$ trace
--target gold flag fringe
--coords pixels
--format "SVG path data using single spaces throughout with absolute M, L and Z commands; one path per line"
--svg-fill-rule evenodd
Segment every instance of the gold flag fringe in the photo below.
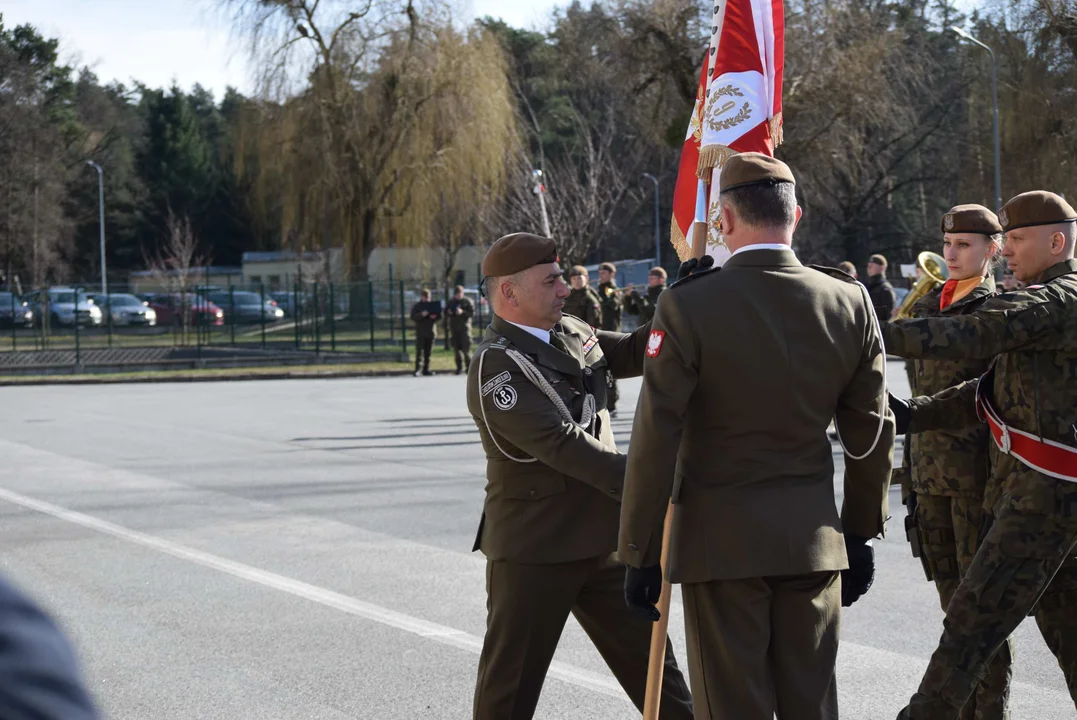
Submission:
M 709 145 L 701 148 L 699 161 L 697 167 L 697 177 L 709 183 L 711 182 L 713 169 L 722 167 L 736 152 L 728 146 L 722 145 Z
M 769 128 L 773 144 L 775 148 L 782 144 L 784 140 L 783 115 L 780 111 L 779 113 L 772 117 L 769 122 Z
M 670 240 L 680 260 L 683 262 L 689 259 L 692 254 L 692 250 L 685 237 L 678 225 L 675 216 L 671 223 L 671 229 Z

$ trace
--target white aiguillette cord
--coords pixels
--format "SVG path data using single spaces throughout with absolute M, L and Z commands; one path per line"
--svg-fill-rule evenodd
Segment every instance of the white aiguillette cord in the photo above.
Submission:
M 880 344 L 883 361 L 883 387 L 880 400 L 879 421 L 875 437 L 869 449 L 863 455 L 855 455 L 849 451 L 843 440 L 835 417 L 835 430 L 840 444 L 847 457 L 852 460 L 863 460 L 872 454 L 878 445 L 884 425 L 888 403 L 887 358 L 884 340 L 878 320 L 866 288 L 861 284 L 861 291 L 867 301 L 868 312 L 875 332 Z
M 553 402 L 563 420 L 586 430 L 590 430 L 596 416 L 596 402 L 593 394 L 586 394 L 580 421 L 576 422 L 564 402 L 542 374 L 527 357 L 515 349 L 498 346 L 491 346 L 481 352 L 478 358 L 478 378 L 481 383 L 483 376 L 483 360 L 488 349 L 495 347 L 501 350 L 519 366 L 525 377 Z M 507 458 L 514 461 L 524 463 L 536 462 L 535 458 L 516 458 L 505 451 L 498 443 L 494 432 L 490 429 L 480 388 L 479 402 L 484 423 L 496 447 Z

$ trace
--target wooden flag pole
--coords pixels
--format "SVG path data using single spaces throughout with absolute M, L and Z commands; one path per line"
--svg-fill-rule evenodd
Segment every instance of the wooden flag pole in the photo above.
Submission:
M 647 679 L 643 712 L 643 720 L 658 720 L 664 674 L 664 665 L 672 587 L 671 583 L 664 578 L 668 564 L 669 544 L 673 509 L 670 502 L 664 520 L 660 560 L 663 574 L 660 597 L 657 606 L 661 618 L 653 624 L 650 643 Z M 699 259 L 706 254 L 707 226 L 704 222 L 695 222 L 692 227 L 692 257 Z

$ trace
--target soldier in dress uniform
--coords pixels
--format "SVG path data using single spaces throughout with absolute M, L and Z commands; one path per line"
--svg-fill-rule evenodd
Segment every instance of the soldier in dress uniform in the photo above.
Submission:
M 907 531 L 928 578 L 935 583 L 944 612 L 947 608 L 960 580 L 970 567 L 976 550 L 989 471 L 989 433 L 985 424 L 974 422 L 963 427 L 907 435 L 901 488 L 909 511 Z M 1002 229 L 994 212 L 980 205 L 958 205 L 942 216 L 943 255 L 949 270 L 949 281 L 916 302 L 910 309 L 910 317 L 951 317 L 974 312 L 997 293 L 991 273 L 1002 240 Z M 987 667 L 987 672 L 959 716 L 961 720 L 1007 719 L 1012 646 L 1006 642 Z M 989 367 L 988 358 L 910 360 L 912 395 L 927 396 L 982 375 Z
M 589 284 L 589 274 L 585 267 L 578 265 L 572 267 L 569 273 L 571 288 L 569 295 L 565 300 L 563 311 L 564 314 L 579 318 L 594 328 L 601 328 L 603 318 L 601 302 L 599 295 Z
M 639 324 L 649 323 L 654 316 L 659 297 L 666 289 L 667 274 L 663 267 L 654 267 L 649 271 L 648 278 L 649 287 L 645 295 L 641 295 L 633 289 L 628 291 L 625 296 L 625 311 L 639 316 Z
M 1018 280 L 1030 283 L 1026 288 L 993 297 L 969 314 L 901 321 L 886 327 L 887 351 L 910 358 L 993 359 L 992 368 L 979 381 L 969 381 L 928 398 L 915 398 L 908 403 L 890 398 L 900 427 L 912 432 L 968 426 L 983 417 L 992 437 L 992 475 L 988 483 L 980 547 L 948 606 L 942 636 L 916 694 L 898 717 L 929 720 L 955 717 L 973 693 L 992 659 L 1023 619 L 1032 612 L 1047 643 L 1062 667 L 1071 694 L 1077 704 L 1077 565 L 1073 557 L 1077 537 L 1077 441 L 1074 424 L 1077 405 L 1077 261 L 1073 260 L 1077 233 L 1077 211 L 1058 195 L 1038 190 L 1013 197 L 998 213 L 1006 238 L 1003 253 Z
M 630 377 L 641 374 L 649 327 L 628 335 L 598 330 L 561 312 L 569 291 L 562 279 L 553 240 L 525 233 L 502 237 L 490 249 L 481 265 L 495 316 L 476 352 L 468 376 L 467 401 L 487 457 L 486 499 L 475 546 L 487 556 L 487 630 L 480 659 L 474 706 L 475 720 L 525 720 L 532 717 L 559 638 L 570 613 L 575 616 L 637 708 L 644 702 L 651 626 L 623 604 L 625 566 L 614 556 L 626 457 L 616 450 L 606 403 L 607 375 Z M 662 718 L 687 720 L 692 717 L 691 695 L 668 644 L 662 698 Z
M 450 341 L 454 352 L 456 367 L 456 374 L 460 374 L 468 369 L 470 365 L 470 356 L 472 329 L 471 321 L 475 311 L 474 304 L 466 297 L 462 286 L 457 286 L 454 291 L 454 296 L 446 303 L 446 313 L 449 323 Z
M 608 262 L 603 262 L 599 268 L 599 278 L 598 293 L 601 303 L 602 318 L 601 329 L 613 332 L 621 332 L 623 305 L 621 292 L 616 283 L 616 266 Z M 616 405 L 619 395 L 616 380 L 611 377 L 608 395 L 608 408 L 612 416 L 616 417 Z
M 642 389 L 633 428 L 620 526 L 619 555 L 629 564 L 625 592 L 628 603 L 653 619 L 662 580 L 659 562 L 667 500 L 674 504 L 666 574 L 671 582 L 682 583 L 690 672 L 697 718 L 716 720 L 829 719 L 838 717 L 835 671 L 840 606 L 853 603 L 872 584 L 874 561 L 870 539 L 883 533 L 892 464 L 893 420 L 888 411 L 884 386 L 885 358 L 867 289 L 839 270 L 802 266 L 790 246 L 802 210 L 796 205 L 793 174 L 783 162 L 756 152 L 734 155 L 723 168 L 720 181 L 722 230 L 732 255 L 721 268 L 698 272 L 672 287 L 659 301 L 648 344 Z M 834 416 L 848 451 L 841 517 L 835 507 L 833 454 L 827 431 Z

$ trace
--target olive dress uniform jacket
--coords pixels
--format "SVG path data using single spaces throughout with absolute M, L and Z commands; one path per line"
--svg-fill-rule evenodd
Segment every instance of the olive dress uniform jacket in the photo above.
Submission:
M 561 563 L 606 555 L 615 551 L 626 456 L 617 451 L 606 406 L 607 375 L 622 378 L 641 375 L 649 327 L 644 326 L 631 335 L 597 330 L 577 318 L 566 315 L 552 333 L 566 347 L 563 351 L 495 315 L 468 371 L 467 405 L 478 427 L 487 462 L 486 498 L 474 549 L 480 549 L 490 559 L 536 564 Z M 586 393 L 595 397 L 596 413 L 592 427 L 583 429 L 562 419 L 553 401 L 529 379 L 507 352 L 511 348 L 528 357 L 578 421 Z
M 848 566 L 842 531 L 869 538 L 883 533 L 892 463 L 894 421 L 886 406 L 883 351 L 872 318 L 873 308 L 861 285 L 839 271 L 826 272 L 803 266 L 791 250 L 757 249 L 734 255 L 719 269 L 697 275 L 663 294 L 652 326 L 639 405 L 635 417 L 625 485 L 619 548 L 622 561 L 641 568 L 659 563 L 664 513 L 670 497 L 674 505 L 667 576 L 672 582 L 693 583 L 841 570 Z M 876 449 L 862 461 L 847 458 L 841 519 L 835 506 L 832 447 L 826 431 L 833 417 L 850 452 L 861 454 L 869 449 L 880 430 L 880 412 L 884 413 Z

